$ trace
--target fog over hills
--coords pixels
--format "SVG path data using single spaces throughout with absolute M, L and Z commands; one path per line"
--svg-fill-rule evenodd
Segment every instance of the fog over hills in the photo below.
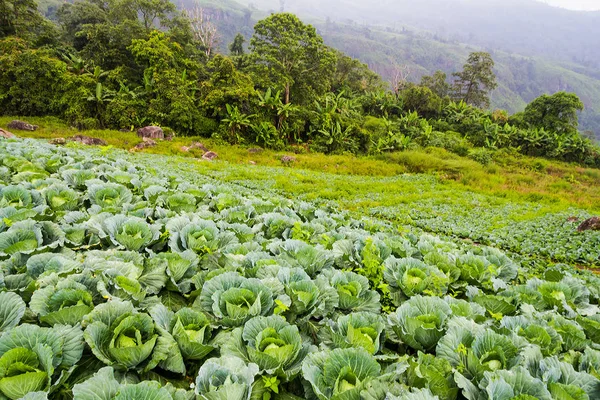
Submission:
M 332 21 L 347 22 L 352 21 L 359 24 L 376 25 L 398 28 L 416 28 L 435 33 L 438 37 L 510 52 L 514 52 L 529 56 L 538 55 L 562 61 L 575 62 L 584 66 L 600 69 L 600 12 L 586 12 L 563 9 L 533 0 L 422 0 L 384 0 L 376 2 L 364 0 L 242 0 L 246 4 L 252 4 L 261 9 L 284 10 L 302 15 L 328 19 Z

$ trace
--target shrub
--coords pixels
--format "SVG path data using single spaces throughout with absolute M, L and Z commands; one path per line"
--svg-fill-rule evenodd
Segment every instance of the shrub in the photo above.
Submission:
M 468 157 L 473 160 L 483 165 L 487 165 L 491 163 L 493 159 L 493 154 L 490 150 L 483 148 L 476 148 L 469 151 Z

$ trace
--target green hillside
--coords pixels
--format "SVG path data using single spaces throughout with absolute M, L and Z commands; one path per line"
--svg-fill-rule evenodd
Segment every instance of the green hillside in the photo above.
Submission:
M 490 46 L 483 47 L 470 45 L 451 40 L 442 40 L 440 36 L 425 31 L 361 25 L 354 23 L 334 22 L 317 17 L 319 11 L 313 11 L 304 15 L 305 19 L 316 26 L 327 44 L 368 64 L 370 68 L 389 81 L 393 77 L 395 65 L 410 65 L 408 80 L 418 82 L 421 76 L 431 74 L 437 70 L 451 73 L 459 70 L 470 52 L 482 49 L 491 53 L 495 59 L 499 86 L 492 96 L 492 104 L 494 108 L 506 109 L 510 112 L 522 111 L 525 105 L 541 94 L 568 91 L 577 93 L 586 105 L 586 109 L 581 116 L 580 125 L 582 130 L 592 130 L 600 139 L 600 73 L 597 69 L 566 61 L 553 61 L 540 57 L 530 57 L 496 50 Z M 249 12 L 253 20 L 261 18 L 270 11 L 279 11 L 273 1 L 255 2 L 247 10 L 244 17 L 239 4 L 231 0 L 217 4 L 212 1 L 200 0 L 200 4 L 208 9 L 218 10 L 216 21 L 221 33 L 221 45 L 223 52 L 237 32 L 242 32 L 248 39 L 252 31 L 247 19 Z

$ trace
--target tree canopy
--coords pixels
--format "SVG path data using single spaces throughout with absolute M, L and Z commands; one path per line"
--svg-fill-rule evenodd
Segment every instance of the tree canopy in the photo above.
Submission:
M 470 54 L 468 59 L 461 72 L 454 73 L 454 95 L 455 99 L 479 107 L 488 108 L 490 104 L 489 93 L 497 88 L 496 77 L 493 70 L 494 66 L 494 61 L 489 53 L 481 52 L 475 52 Z
M 537 98 L 526 107 L 524 114 L 524 121 L 533 127 L 543 128 L 549 131 L 562 132 L 576 132 L 578 127 L 578 112 L 583 111 L 584 105 L 577 95 L 573 93 L 559 92 L 552 95 L 545 94 Z
M 264 76 L 263 85 L 283 91 L 285 105 L 293 101 L 297 103 L 304 104 L 311 102 L 315 97 L 324 93 L 328 90 L 331 84 L 331 72 L 334 68 L 335 60 L 335 54 L 325 45 L 313 26 L 305 24 L 296 16 L 290 13 L 278 13 L 258 22 L 255 27 L 255 33 L 250 42 L 251 62 L 258 77 Z

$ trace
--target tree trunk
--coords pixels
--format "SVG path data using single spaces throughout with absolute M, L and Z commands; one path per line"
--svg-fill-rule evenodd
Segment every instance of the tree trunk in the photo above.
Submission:
M 288 83 L 286 83 L 285 92 L 285 103 L 283 104 L 289 104 L 290 102 L 290 84 Z

